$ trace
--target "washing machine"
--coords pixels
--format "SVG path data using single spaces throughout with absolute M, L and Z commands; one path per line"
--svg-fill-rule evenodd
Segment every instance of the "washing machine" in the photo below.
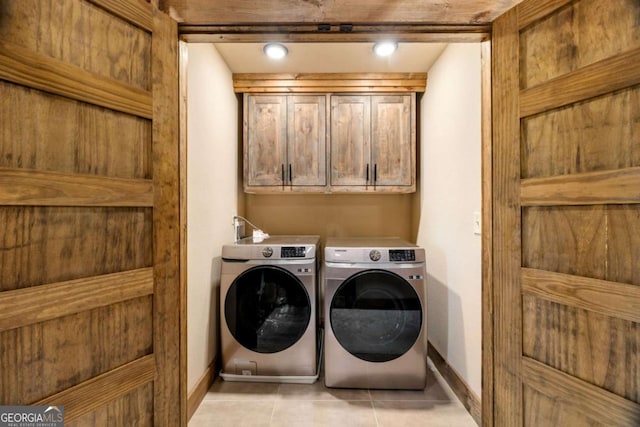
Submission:
M 382 389 L 425 389 L 426 383 L 426 270 L 424 249 L 397 238 L 356 239 L 330 238 L 325 242 L 324 263 L 324 377 L 326 387 Z
M 317 285 L 319 236 L 273 236 L 263 239 L 245 238 L 222 247 L 220 315 L 222 370 L 221 376 L 226 380 L 268 381 L 289 378 L 317 378 Z

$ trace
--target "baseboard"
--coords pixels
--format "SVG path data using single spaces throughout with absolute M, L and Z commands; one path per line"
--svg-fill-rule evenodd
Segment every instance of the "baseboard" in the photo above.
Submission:
M 469 387 L 466 383 L 452 367 L 447 362 L 433 346 L 429 341 L 428 346 L 428 356 L 448 384 L 473 418 L 480 427 L 481 425 L 481 403 L 480 399 Z
M 187 402 L 187 420 L 190 420 L 193 415 L 194 414 L 204 398 L 207 392 L 213 383 L 217 375 L 216 368 L 216 359 L 214 358 L 205 371 L 193 389 L 188 395 Z

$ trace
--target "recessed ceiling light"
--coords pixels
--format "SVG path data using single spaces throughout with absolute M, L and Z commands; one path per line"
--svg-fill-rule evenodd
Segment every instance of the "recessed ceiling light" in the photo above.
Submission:
M 264 45 L 264 51 L 267 56 L 272 59 L 281 59 L 285 57 L 288 53 L 288 49 L 284 45 L 276 43 L 272 43 Z
M 390 41 L 383 41 L 375 44 L 373 49 L 375 53 L 379 56 L 386 57 L 384 56 L 389 56 L 394 53 L 398 46 L 396 42 Z

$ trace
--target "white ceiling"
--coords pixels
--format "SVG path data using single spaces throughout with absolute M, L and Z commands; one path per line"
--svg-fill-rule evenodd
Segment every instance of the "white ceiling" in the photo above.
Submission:
M 377 57 L 373 52 L 373 43 L 328 43 L 284 43 L 289 50 L 289 54 L 283 60 L 273 60 L 266 57 L 263 52 L 264 43 L 221 43 L 215 44 L 217 49 L 233 73 L 358 73 L 427 72 L 447 45 L 443 43 L 400 43 L 397 51 L 390 57 L 385 58 Z

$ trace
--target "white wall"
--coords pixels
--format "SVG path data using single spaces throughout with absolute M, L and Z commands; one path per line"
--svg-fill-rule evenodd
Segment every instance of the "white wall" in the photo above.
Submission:
M 479 398 L 481 393 L 481 237 L 473 233 L 473 213 L 481 211 L 481 146 L 480 43 L 470 44 L 450 44 L 429 71 L 427 89 L 421 101 L 421 179 L 421 215 L 417 240 L 417 244 L 425 248 L 427 258 L 428 282 L 428 336 L 431 343 Z
M 217 349 L 217 318 L 219 298 L 220 262 L 221 246 L 233 240 L 232 218 L 237 212 L 237 198 L 238 102 L 234 93 L 231 72 L 212 44 L 188 44 L 188 64 L 187 75 L 188 97 L 187 188 L 187 257 L 188 391 L 191 392 L 215 356 Z

